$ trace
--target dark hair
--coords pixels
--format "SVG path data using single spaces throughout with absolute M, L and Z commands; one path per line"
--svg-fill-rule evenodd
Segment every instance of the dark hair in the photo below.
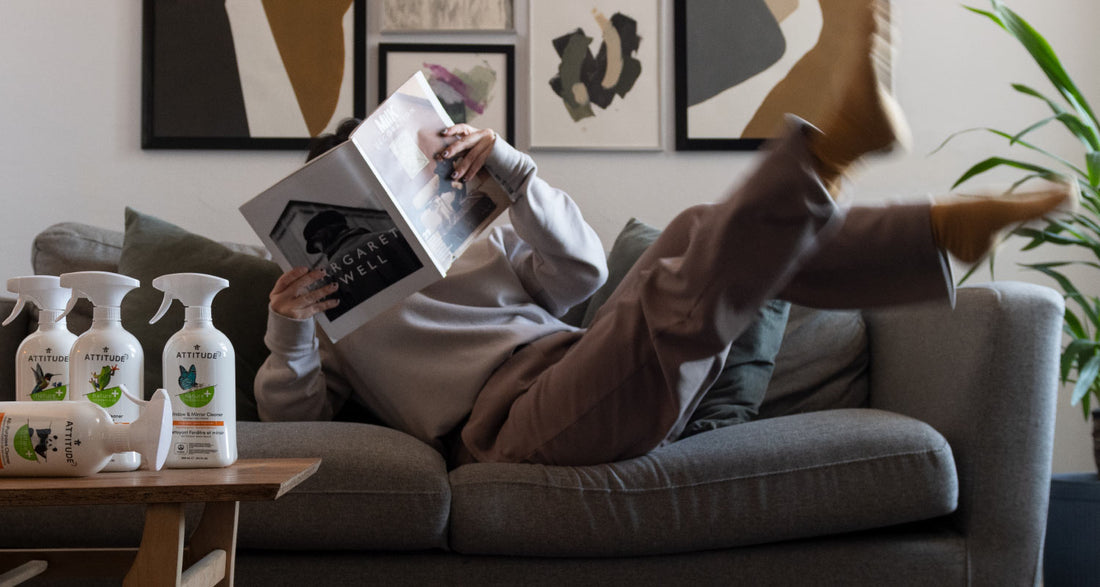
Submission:
M 353 117 L 342 120 L 337 127 L 335 133 L 325 133 L 312 138 L 310 142 L 308 154 L 306 160 L 307 162 L 311 160 L 348 140 L 351 133 L 361 124 L 362 120 Z

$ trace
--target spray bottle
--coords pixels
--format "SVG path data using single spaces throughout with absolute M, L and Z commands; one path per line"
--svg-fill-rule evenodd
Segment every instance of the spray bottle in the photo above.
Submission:
M 176 298 L 185 306 L 184 326 L 166 342 L 163 354 L 163 386 L 170 392 L 174 421 L 173 444 L 166 465 L 171 468 L 220 467 L 231 465 L 237 460 L 235 354 L 230 340 L 213 325 L 211 307 L 214 296 L 230 284 L 226 279 L 199 273 L 178 273 L 157 277 L 151 285 L 164 292 L 162 304 L 149 323 L 154 323 L 162 317 Z
M 90 329 L 77 338 L 70 353 L 70 397 L 74 400 L 88 400 L 106 409 L 116 424 L 132 423 L 138 416 L 138 405 L 121 392 L 121 384 L 132 390 L 143 390 L 143 350 L 138 340 L 121 326 L 121 308 L 122 297 L 141 284 L 137 279 L 114 273 L 97 271 L 65 273 L 60 276 L 60 285 L 74 290 L 62 316 L 67 315 L 82 296 L 93 302 L 93 321 Z M 128 471 L 138 469 L 142 457 L 133 451 L 116 454 L 104 470 L 111 471 Z
M 144 456 L 147 469 L 160 470 L 165 461 L 170 444 L 172 423 L 170 403 L 165 390 L 158 390 L 148 402 L 132 397 L 123 385 L 120 391 L 139 407 L 140 415 L 131 425 L 116 424 L 106 410 L 90 402 L 52 402 L 46 403 L 0 402 L 0 476 L 57 476 L 68 477 L 93 475 L 106 467 L 114 454 L 137 450 Z
M 30 401 L 65 400 L 67 396 L 69 376 L 69 352 L 77 337 L 67 329 L 66 321 L 58 319 L 70 295 L 70 290 L 60 287 L 58 276 L 28 276 L 9 279 L 6 286 L 9 291 L 18 295 L 18 300 L 12 312 L 3 323 L 5 327 L 16 318 L 28 301 L 39 308 L 38 330 L 25 338 L 19 347 L 15 357 L 16 379 L 15 400 Z

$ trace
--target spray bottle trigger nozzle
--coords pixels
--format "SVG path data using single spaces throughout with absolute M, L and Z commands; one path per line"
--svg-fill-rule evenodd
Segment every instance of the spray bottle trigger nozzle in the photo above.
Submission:
M 16 303 L 12 312 L 0 325 L 5 326 L 9 324 L 17 317 L 24 307 L 26 302 L 26 298 L 21 294 L 17 299 Z
M 131 401 L 140 406 L 148 403 L 147 401 L 140 398 L 135 397 L 129 392 L 128 387 L 124 384 L 120 384 L 119 389 L 123 396 L 127 398 Z
M 164 315 L 170 307 L 172 302 L 176 298 L 169 292 L 165 290 L 161 305 L 154 316 L 150 319 L 149 323 L 152 324 L 156 322 L 164 316 Z
M 59 322 L 67 316 L 75 307 L 79 300 L 82 296 L 75 289 L 72 295 L 67 303 L 65 308 L 63 312 L 55 319 L 55 322 Z

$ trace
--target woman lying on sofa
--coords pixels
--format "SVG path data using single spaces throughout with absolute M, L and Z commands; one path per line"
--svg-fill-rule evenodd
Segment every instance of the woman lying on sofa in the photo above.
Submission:
M 776 141 L 747 180 L 720 203 L 693 207 L 678 215 L 633 267 L 585 331 L 565 324 L 558 318 L 601 286 L 607 274 L 603 245 L 569 196 L 537 177 L 535 163 L 490 131 L 459 124 L 442 132 L 452 141 L 437 157 L 455 160 L 455 179 L 463 180 L 485 167 L 509 193 L 511 226 L 496 228 L 469 248 L 442 280 L 413 295 L 336 343 L 315 335 L 313 316 L 336 305 L 334 284 L 311 291 L 324 273 L 300 268 L 286 272 L 272 289 L 266 343 L 272 352 L 255 380 L 260 416 L 266 420 L 329 419 L 352 396 L 391 426 L 428 442 L 459 462 L 495 461 L 582 465 L 633 458 L 678 438 L 698 402 L 718 374 L 730 346 L 766 300 L 779 298 L 814 307 L 855 308 L 938 299 L 952 301 L 954 292 L 944 252 L 973 263 L 986 254 L 996 233 L 1009 225 L 1042 216 L 1074 197 L 1069 187 L 1060 186 L 1011 199 L 978 198 L 843 208 L 834 203 L 846 171 L 865 155 L 903 143 L 907 132 L 900 110 L 875 75 L 874 54 L 883 49 L 874 12 L 877 2 L 869 2 L 859 58 L 846 65 L 847 93 L 817 129 L 792 117 L 786 136 Z

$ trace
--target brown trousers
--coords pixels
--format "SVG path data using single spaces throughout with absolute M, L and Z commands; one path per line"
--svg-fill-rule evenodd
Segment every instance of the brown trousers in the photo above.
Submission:
M 730 345 L 749 324 L 764 301 L 777 297 L 812 307 L 857 308 L 939 299 L 953 301 L 954 292 L 947 261 L 932 239 L 928 203 L 838 209 L 813 171 L 807 138 L 812 129 L 802 125 L 774 145 L 748 180 L 720 204 L 695 206 L 677 216 L 630 271 L 585 332 L 559 332 L 521 348 L 493 374 L 484 387 L 461 434 L 464 447 L 476 461 L 521 462 L 568 465 L 596 464 L 636 457 L 678 437 L 701 398 L 720 372 Z

